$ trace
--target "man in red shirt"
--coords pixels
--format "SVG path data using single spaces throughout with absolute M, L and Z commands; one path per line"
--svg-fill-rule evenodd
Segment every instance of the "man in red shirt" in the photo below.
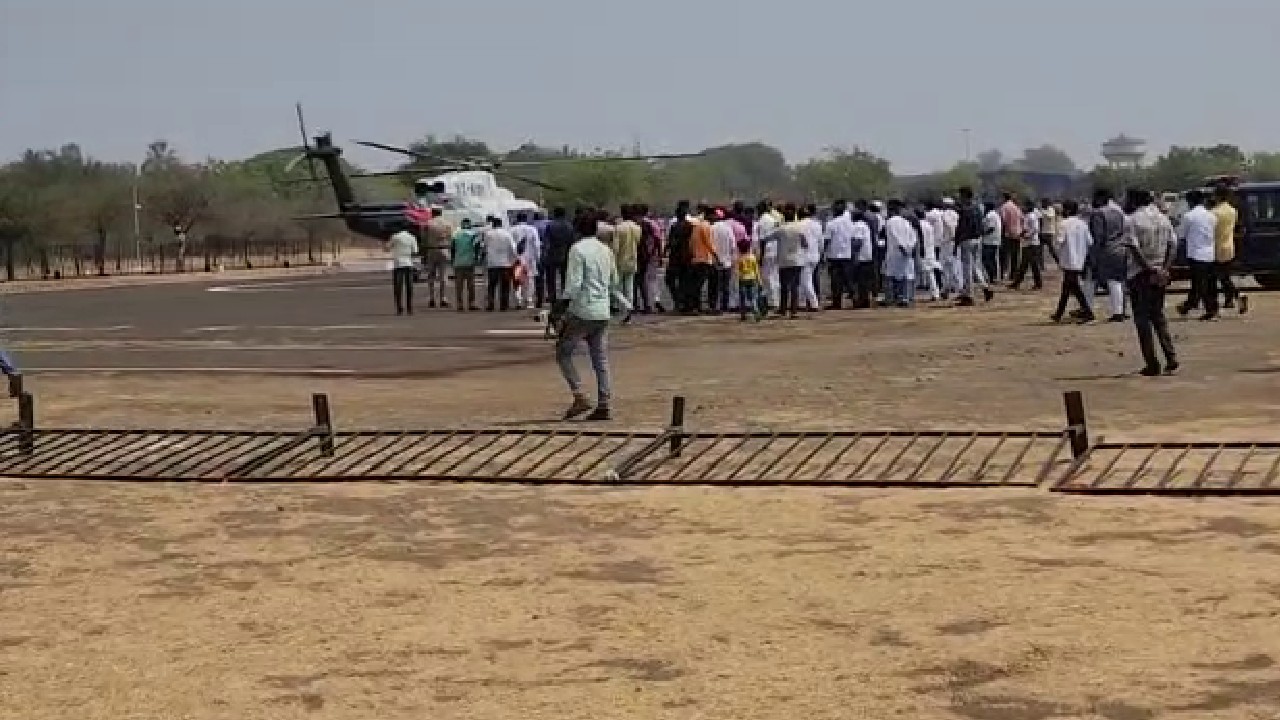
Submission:
M 1010 192 L 1003 192 L 1003 203 L 998 211 L 1001 221 L 1001 244 L 999 254 L 998 269 L 1001 281 L 1011 277 L 1019 265 L 1020 259 L 1021 238 L 1024 225 L 1024 213 L 1018 205 L 1014 194 Z

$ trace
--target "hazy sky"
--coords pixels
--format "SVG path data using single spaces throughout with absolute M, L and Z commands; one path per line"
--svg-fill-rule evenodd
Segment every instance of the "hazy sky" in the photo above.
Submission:
M 1170 144 L 1236 143 L 1248 150 L 1279 149 L 1277 80 L 1280 69 L 1280 3 L 1275 0 L 1073 0 L 1065 4 L 1019 0 L 916 1 L 802 0 L 646 0 L 0 0 L 0 158 L 73 140 L 103 160 L 136 160 L 151 139 L 166 138 L 186 156 L 239 156 L 298 142 L 292 103 L 303 101 L 312 130 L 331 129 L 340 144 L 357 138 L 402 144 L 428 133 L 466 133 L 505 149 L 530 138 L 544 144 L 620 147 L 638 142 L 648 152 L 694 150 L 721 143 L 760 140 L 779 147 L 794 161 L 833 145 L 861 145 L 889 158 L 898 172 L 919 172 L 949 165 L 965 155 L 964 128 L 971 128 L 972 152 L 995 146 L 1013 155 L 1028 145 L 1055 142 L 1084 164 L 1095 163 L 1100 142 L 1121 131 L 1147 139 L 1158 152 Z M 399 158 L 351 147 L 347 157 L 371 167 L 389 166 Z

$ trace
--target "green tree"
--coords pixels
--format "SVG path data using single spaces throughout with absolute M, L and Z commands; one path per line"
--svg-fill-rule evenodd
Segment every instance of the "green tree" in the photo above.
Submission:
M 811 201 L 827 202 L 842 198 L 850 199 L 854 198 L 883 197 L 892 190 L 894 179 L 889 162 L 867 151 L 856 147 L 851 149 L 832 148 L 827 150 L 822 157 L 811 160 L 798 166 L 795 171 L 796 187 Z
M 1078 169 L 1070 156 L 1054 145 L 1045 144 L 1038 147 L 1025 149 L 1021 158 L 1014 164 L 1020 169 L 1034 172 L 1051 173 L 1074 173 Z

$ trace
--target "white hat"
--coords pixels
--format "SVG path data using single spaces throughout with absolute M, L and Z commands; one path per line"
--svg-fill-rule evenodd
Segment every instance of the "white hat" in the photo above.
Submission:
M 955 203 L 954 199 L 950 197 L 944 197 L 942 200 L 942 204 L 947 205 L 954 205 Z

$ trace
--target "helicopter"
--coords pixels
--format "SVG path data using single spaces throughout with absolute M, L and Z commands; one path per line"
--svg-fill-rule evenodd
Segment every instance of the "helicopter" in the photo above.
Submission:
M 285 166 L 288 173 L 305 159 L 313 182 L 329 181 L 338 206 L 338 212 L 307 215 L 299 219 L 341 219 L 351 232 L 383 241 L 401 230 L 418 230 L 432 218 L 432 208 L 439 208 L 445 218 L 458 225 L 464 218 L 476 225 L 483 225 L 491 218 L 497 218 L 504 226 L 513 223 L 515 214 L 521 212 L 533 213 L 542 210 L 536 202 L 516 197 L 514 193 L 498 184 L 499 176 L 551 191 L 565 192 L 565 188 L 508 171 L 506 167 L 537 167 L 561 163 L 646 162 L 703 157 L 704 153 L 688 153 L 602 157 L 598 156 L 559 158 L 542 161 L 512 161 L 450 158 L 406 148 L 369 141 L 353 141 L 359 145 L 402 155 L 431 164 L 427 169 L 346 174 L 341 162 L 341 148 L 334 145 L 330 131 L 309 139 L 300 102 L 295 107 L 303 143 L 302 152 Z M 425 173 L 434 173 L 414 180 L 412 199 L 398 202 L 367 203 L 358 201 L 350 180 L 354 178 L 397 176 L 420 176 Z M 315 165 L 318 160 L 328 177 L 320 177 Z

